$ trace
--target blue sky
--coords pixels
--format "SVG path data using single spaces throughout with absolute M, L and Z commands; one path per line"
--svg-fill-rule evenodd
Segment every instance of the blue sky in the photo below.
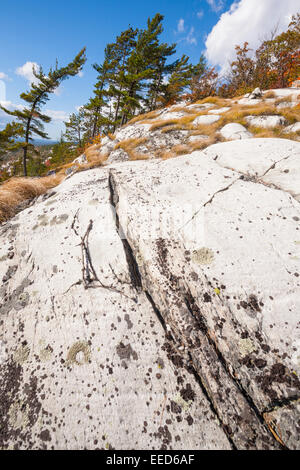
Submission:
M 151 2 L 138 0 L 119 1 L 93 0 L 15 0 L 11 2 L 1 2 L 0 59 L 0 101 L 12 108 L 21 104 L 19 94 L 29 88 L 31 63 L 41 64 L 45 71 L 58 60 L 61 66 L 70 61 L 83 46 L 87 47 L 87 62 L 81 77 L 76 77 L 64 82 L 58 93 L 48 102 L 45 109 L 55 118 L 47 128 L 51 138 L 57 138 L 63 128 L 63 119 L 79 106 L 86 103 L 91 95 L 96 76 L 91 66 L 95 62 L 102 62 L 105 44 L 113 41 L 118 34 L 130 25 L 141 28 L 145 26 L 147 18 L 153 16 L 158 12 L 165 15 L 163 40 L 170 43 L 178 42 L 177 57 L 184 53 L 190 56 L 193 62 L 197 62 L 202 52 L 206 52 L 212 65 L 223 66 L 218 56 L 223 57 L 221 41 L 218 51 L 215 51 L 214 28 L 237 17 L 244 5 L 249 8 L 258 0 L 151 0 Z M 297 0 L 260 0 L 261 3 L 285 3 L 291 6 L 296 5 Z M 0 126 L 3 127 L 7 118 L 0 111 Z M 240 34 L 238 18 L 232 28 Z M 209 51 L 206 43 L 212 37 Z M 223 35 L 221 28 L 218 38 Z

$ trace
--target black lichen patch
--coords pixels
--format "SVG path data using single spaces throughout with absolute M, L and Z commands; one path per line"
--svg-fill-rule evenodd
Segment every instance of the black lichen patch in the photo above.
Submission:
M 157 255 L 159 266 L 163 267 L 164 266 L 167 264 L 168 252 L 168 250 L 166 246 L 166 242 L 164 239 L 160 238 L 156 240 L 156 242 L 158 257 Z
M 194 401 L 196 394 L 193 389 L 192 389 L 190 384 L 188 383 L 186 386 L 186 388 L 183 388 L 180 392 L 181 397 L 187 402 L 192 401 Z
M 189 415 L 186 419 L 189 426 L 193 425 L 194 421 L 191 415 Z
M 279 399 L 277 392 L 272 388 L 277 384 L 281 384 L 287 386 L 290 390 L 294 390 L 295 392 L 299 392 L 300 386 L 300 382 L 297 376 L 291 373 L 283 363 L 277 363 L 272 365 L 268 371 L 264 370 L 264 374 L 260 376 L 256 377 L 256 381 L 261 387 L 264 393 L 269 396 L 271 400 L 275 401 Z
M 18 432 L 11 427 L 9 421 L 9 411 L 17 397 L 19 391 L 22 378 L 22 367 L 11 360 L 1 367 L 1 376 L 0 399 L 0 448 L 4 448 L 18 437 Z
M 171 444 L 172 440 L 172 436 L 169 430 L 167 425 L 163 426 L 160 426 L 157 433 L 154 433 L 154 437 L 161 440 L 162 442 L 161 450 L 166 450 L 169 445 Z
M 203 297 L 204 302 L 206 303 L 210 303 L 212 301 L 211 296 L 207 293 L 205 293 Z
M 247 301 L 242 301 L 240 302 L 240 306 L 245 309 L 250 316 L 257 316 L 255 315 L 259 312 L 261 312 L 261 306 L 263 306 L 262 302 L 259 302 L 257 298 L 254 294 L 252 294 L 248 297 Z
M 12 266 L 10 266 L 7 271 L 5 275 L 2 279 L 2 282 L 5 283 L 9 281 L 14 275 L 16 272 L 18 268 L 18 266 L 16 265 Z
M 125 346 L 122 342 L 117 346 L 116 350 L 119 357 L 122 360 L 126 359 L 129 360 L 132 358 L 135 360 L 139 359 L 137 354 L 132 348 L 130 344 L 126 345 Z
M 3 304 L 0 303 L 0 314 L 5 315 L 9 314 L 13 308 L 18 311 L 22 309 L 28 305 L 30 300 L 29 294 L 26 292 L 24 292 L 25 288 L 29 286 L 32 282 L 26 277 L 19 286 L 11 293 L 7 293 L 6 283 L 0 289 L 0 301 L 1 303 L 3 298 Z
M 2 366 L 1 375 L 0 402 L 0 448 L 4 449 L 13 447 L 15 449 L 29 449 L 33 447 L 32 429 L 40 415 L 41 409 L 41 404 L 38 397 L 38 380 L 32 373 L 28 383 L 22 385 L 23 375 L 22 365 L 16 363 L 12 360 L 10 360 Z
M 180 414 L 182 413 L 182 409 L 180 405 L 173 401 L 169 402 L 171 403 L 171 412 L 175 414 Z
M 43 430 L 40 434 L 39 436 L 42 441 L 47 442 L 51 441 L 51 436 L 49 430 Z
M 131 329 L 133 327 L 133 323 L 131 322 L 130 317 L 128 314 L 125 314 L 124 318 L 127 324 L 128 329 Z
M 167 354 L 168 359 L 173 363 L 176 368 L 176 369 L 183 368 L 184 366 L 184 362 L 182 357 L 178 354 L 173 346 L 170 342 L 165 342 L 162 347 L 162 351 L 163 349 Z

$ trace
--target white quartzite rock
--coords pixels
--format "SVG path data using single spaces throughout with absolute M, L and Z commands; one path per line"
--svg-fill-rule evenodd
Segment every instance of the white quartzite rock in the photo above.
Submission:
M 272 128 L 278 126 L 282 126 L 286 124 L 286 119 L 282 116 L 275 116 L 271 115 L 269 116 L 247 116 L 246 119 L 249 124 L 256 127 L 268 128 Z
M 209 110 L 208 113 L 211 114 L 221 114 L 225 113 L 231 109 L 230 107 L 222 107 L 224 108 L 220 108 L 213 110 Z
M 245 127 L 240 124 L 236 123 L 231 123 L 227 124 L 219 131 L 222 136 L 226 139 L 231 140 L 236 140 L 247 139 L 253 137 L 253 134 L 248 131 Z
M 216 115 L 200 115 L 193 121 L 193 125 L 195 126 L 200 125 L 208 125 L 212 124 L 216 122 L 220 119 L 220 116 Z
M 0 277 L 1 281 L 0 356 L 1 448 L 93 449 L 97 448 L 154 449 L 280 449 L 275 433 L 289 449 L 300 448 L 298 426 L 300 324 L 300 210 L 297 190 L 300 186 L 300 143 L 277 139 L 250 139 L 213 145 L 204 151 L 165 161 L 125 162 L 74 175 L 0 228 Z
M 296 123 L 286 127 L 285 131 L 288 133 L 293 132 L 299 132 L 300 130 L 300 122 L 298 122 Z
M 194 143 L 195 142 L 201 141 L 209 139 L 209 136 L 205 135 L 193 135 L 188 138 L 188 142 Z
M 192 374 L 188 372 L 172 341 L 167 336 L 146 293 L 141 288 L 141 281 L 131 262 L 130 248 L 119 236 L 112 205 L 108 170 L 98 169 L 78 174 L 67 180 L 46 198 L 1 227 L 0 261 L 0 277 L 4 279 L 1 288 L 1 345 L 4 353 L 0 355 L 1 448 L 38 449 L 91 449 L 100 448 L 135 449 L 170 448 L 229 449 L 231 446 L 208 401 Z M 11 246 L 14 257 L 8 260 Z

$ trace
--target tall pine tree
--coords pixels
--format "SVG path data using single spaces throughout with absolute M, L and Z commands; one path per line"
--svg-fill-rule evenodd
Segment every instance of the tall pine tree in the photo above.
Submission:
M 48 136 L 44 129 L 44 123 L 49 123 L 52 118 L 42 113 L 42 107 L 49 99 L 49 95 L 53 93 L 59 86 L 63 80 L 76 75 L 81 71 L 83 66 L 86 61 L 85 47 L 79 53 L 67 66 L 59 68 L 57 62 L 54 69 L 51 68 L 47 75 L 45 75 L 41 66 L 38 70 L 33 69 L 33 73 L 37 80 L 37 83 L 32 83 L 30 91 L 19 95 L 27 104 L 23 110 L 19 110 L 11 111 L 0 105 L 0 108 L 8 114 L 15 117 L 20 122 L 24 129 L 23 156 L 23 166 L 24 176 L 27 176 L 27 157 L 29 147 L 33 147 L 32 142 L 34 134 L 47 140 Z
M 22 137 L 24 133 L 23 126 L 15 122 L 7 124 L 5 128 L 0 132 L 0 158 L 8 152 L 14 150 L 18 149 L 20 146 L 20 142 L 17 142 L 16 139 Z
M 91 130 L 90 132 L 92 140 L 100 133 L 101 127 L 107 123 L 107 120 L 103 114 L 103 108 L 107 105 L 108 87 L 116 68 L 116 59 L 114 47 L 114 44 L 108 44 L 105 49 L 104 56 L 104 60 L 101 65 L 97 64 L 93 65 L 94 70 L 96 70 L 98 74 L 93 96 L 85 107 L 87 117 L 89 117 L 91 122 Z

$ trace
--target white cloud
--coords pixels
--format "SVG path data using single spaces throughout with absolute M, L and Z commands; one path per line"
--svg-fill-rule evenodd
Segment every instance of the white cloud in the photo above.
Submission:
M 224 0 L 206 0 L 207 2 L 210 6 L 213 11 L 217 13 L 223 9 L 224 7 Z
M 22 66 L 17 68 L 16 70 L 16 74 L 25 78 L 29 83 L 30 84 L 34 83 L 36 84 L 40 81 L 34 76 L 33 72 L 33 68 L 36 72 L 37 71 L 39 70 L 39 66 L 37 63 L 28 61 Z
M 9 78 L 5 73 L 1 72 L 0 73 L 0 79 L 4 80 L 8 80 Z
M 180 19 L 178 22 L 177 31 L 180 32 L 184 32 L 185 28 L 185 24 L 183 23 L 185 23 L 184 19 Z
M 23 110 L 24 108 L 25 107 L 21 104 L 15 104 L 10 101 L 4 100 L 0 100 L 0 105 L 1 105 L 11 111 L 16 110 L 14 109 Z M 3 112 L 5 111 L 0 110 L 0 112 L 6 116 L 8 115 Z
M 81 70 L 78 74 L 78 75 L 81 79 L 84 75 L 84 72 L 82 71 Z
M 234 2 L 228 11 L 222 14 L 219 20 L 206 39 L 206 56 L 210 64 L 215 66 L 218 65 L 224 73 L 228 67 L 228 63 L 234 59 L 235 55 L 235 45 L 242 45 L 245 41 L 249 42 L 251 48 L 256 49 L 259 45 L 261 40 L 268 36 L 273 29 L 278 25 L 278 33 L 287 29 L 291 16 L 299 11 L 299 0 L 240 0 Z M 217 2 L 207 0 L 210 5 Z
M 26 79 L 29 83 L 30 86 L 33 83 L 38 85 L 39 81 L 35 76 L 33 73 L 33 67 L 35 71 L 39 71 L 39 65 L 35 62 L 31 62 L 27 61 L 23 66 L 17 68 L 15 73 L 20 76 L 21 76 Z M 56 96 L 60 96 L 63 92 L 63 88 L 64 87 L 60 86 L 59 87 L 55 89 L 54 93 Z
M 204 14 L 203 10 L 201 10 L 197 12 L 197 16 L 200 20 L 202 18 Z
M 197 41 L 195 36 L 194 33 L 194 27 L 191 27 L 191 28 L 188 35 L 187 34 L 186 41 L 190 44 L 192 44 L 197 45 Z
M 61 84 L 59 87 L 55 89 L 53 93 L 57 96 L 61 96 L 63 92 L 63 87 Z
M 197 41 L 195 36 L 194 34 L 195 30 L 194 27 L 191 27 L 187 35 L 179 40 L 179 42 L 186 41 L 187 43 L 197 45 Z M 184 33 L 186 30 L 185 21 L 184 19 L 180 19 L 178 22 L 177 30 L 175 34 L 182 33 Z
M 69 113 L 67 113 L 64 111 L 57 110 L 53 110 L 47 109 L 46 111 L 45 109 L 45 114 L 53 119 L 53 120 L 58 121 L 67 121 L 69 118 Z

